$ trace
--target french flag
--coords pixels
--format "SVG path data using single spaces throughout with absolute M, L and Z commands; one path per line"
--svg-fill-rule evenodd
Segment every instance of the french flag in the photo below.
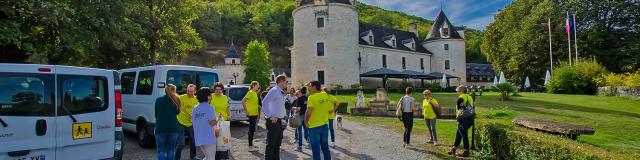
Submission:
M 565 32 L 568 34 L 572 33 L 573 31 L 574 33 L 573 27 L 574 23 L 573 25 L 574 20 L 570 19 L 569 12 L 567 12 L 565 27 Z

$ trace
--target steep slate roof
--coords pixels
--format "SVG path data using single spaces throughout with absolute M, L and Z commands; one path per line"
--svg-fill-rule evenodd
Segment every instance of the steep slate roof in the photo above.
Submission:
M 442 9 L 440 11 L 437 16 L 428 35 L 425 40 L 426 41 L 437 39 L 441 39 L 443 38 L 440 34 L 440 28 L 446 23 L 449 27 L 450 31 L 450 35 L 448 39 L 464 39 L 458 34 L 457 30 L 459 30 L 459 27 L 456 27 L 453 25 L 451 23 L 448 19 Z
M 467 75 L 474 76 L 494 76 L 495 74 L 493 68 L 491 64 L 485 64 L 471 63 L 467 63 L 466 65 L 466 69 Z
M 338 3 L 347 4 L 351 5 L 350 1 L 348 0 L 325 0 L 325 3 Z M 314 0 L 302 0 L 299 5 L 300 6 L 306 5 L 309 4 L 314 4 Z
M 407 51 L 424 53 L 431 54 L 429 51 L 422 46 L 422 41 L 413 33 L 408 31 L 404 31 L 387 28 L 380 26 L 359 22 L 359 28 L 360 36 L 358 37 L 359 41 L 359 44 L 392 49 Z M 360 37 L 367 35 L 366 34 L 370 29 L 373 33 L 374 44 L 370 45 L 364 40 Z M 414 51 L 409 48 L 403 45 L 403 41 L 412 38 L 415 40 L 416 50 Z M 385 38 L 390 38 L 391 35 L 395 35 L 396 39 L 396 44 L 397 48 L 394 48 L 388 45 L 384 42 Z
M 236 48 L 233 42 L 231 42 L 230 47 L 229 46 L 228 52 L 225 56 L 224 58 L 240 58 L 240 57 L 237 52 Z

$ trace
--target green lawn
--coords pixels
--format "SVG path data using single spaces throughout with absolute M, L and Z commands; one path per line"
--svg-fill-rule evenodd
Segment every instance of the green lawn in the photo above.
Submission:
M 612 97 L 577 95 L 566 95 L 539 93 L 520 93 L 521 96 L 513 97 L 511 101 L 501 102 L 497 93 L 486 93 L 478 98 L 477 109 L 480 117 L 486 117 L 497 112 L 507 113 L 511 113 L 511 116 L 503 117 L 498 120 L 509 123 L 515 117 L 520 116 L 545 119 L 560 122 L 583 125 L 593 127 L 596 131 L 594 135 L 583 135 L 578 138 L 578 141 L 620 153 L 630 153 L 635 154 L 640 153 L 640 101 L 631 99 L 626 97 Z M 402 131 L 402 125 L 397 118 L 377 118 L 349 116 L 350 120 L 354 120 L 369 124 L 381 125 L 383 127 L 394 127 L 400 134 Z M 451 145 L 453 141 L 455 128 L 455 122 L 451 121 L 439 121 L 437 127 L 438 135 L 443 144 Z M 438 99 L 444 107 L 453 107 L 456 98 L 454 93 L 434 93 L 434 97 Z M 416 119 L 414 123 L 414 133 L 422 136 L 426 135 L 426 127 L 423 120 Z M 343 102 L 348 102 L 351 107 L 355 104 L 355 96 L 351 95 L 338 95 L 337 97 Z M 390 100 L 397 101 L 402 95 L 400 94 L 390 94 Z M 422 98 L 420 92 L 413 95 L 421 102 Z M 441 151 L 446 150 L 446 147 L 437 147 Z M 370 98 L 373 94 L 368 94 L 364 97 Z

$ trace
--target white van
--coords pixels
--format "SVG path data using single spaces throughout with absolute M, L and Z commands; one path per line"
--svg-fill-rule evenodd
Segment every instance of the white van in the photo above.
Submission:
M 225 88 L 224 94 L 228 97 L 229 101 L 229 107 L 230 113 L 229 117 L 230 121 L 248 121 L 248 117 L 246 115 L 246 111 L 245 111 L 243 106 L 242 105 L 242 100 L 249 90 L 249 86 L 245 85 L 226 85 Z
M 120 91 L 120 83 L 116 71 L 100 69 L 51 65 L 19 64 L 0 64 L 0 159 L 14 159 L 18 160 L 27 159 L 56 159 L 63 160 L 86 159 L 122 159 L 122 109 Z
M 123 127 L 124 131 L 135 132 L 138 143 L 141 147 L 153 147 L 155 143 L 153 132 L 155 123 L 155 114 L 154 103 L 157 98 L 165 95 L 164 88 L 166 84 L 173 84 L 177 86 L 177 92 L 181 95 L 186 93 L 186 88 L 188 84 L 195 84 L 198 88 L 203 87 L 213 87 L 215 83 L 220 81 L 221 77 L 217 70 L 209 68 L 191 66 L 177 65 L 158 65 L 152 66 L 124 69 L 119 71 L 122 84 L 122 94 L 124 110 L 123 117 L 124 124 Z

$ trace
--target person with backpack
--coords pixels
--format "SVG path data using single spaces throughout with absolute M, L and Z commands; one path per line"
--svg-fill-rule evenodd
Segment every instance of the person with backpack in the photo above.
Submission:
M 402 121 L 404 126 L 403 147 L 410 145 L 410 141 L 411 133 L 413 125 L 413 114 L 416 110 L 416 104 L 415 99 L 411 96 L 413 91 L 413 87 L 407 87 L 405 90 L 405 94 L 400 100 L 398 103 L 397 107 L 397 111 L 401 111 L 401 118 Z M 400 114 L 400 112 L 397 112 L 397 114 Z
M 432 97 L 431 92 L 431 91 L 427 89 L 423 91 L 423 93 L 424 99 L 422 103 L 423 115 L 427 127 L 430 134 L 428 143 L 432 143 L 437 146 L 438 144 L 436 130 L 436 123 L 437 115 L 439 114 L 440 110 L 440 106 L 438 102 L 435 98 Z
M 466 93 L 466 87 L 460 85 L 456 90 L 458 98 L 456 103 L 457 109 L 456 113 L 456 117 L 458 124 L 454 145 L 452 147 L 447 153 L 450 155 L 455 155 L 458 148 L 462 139 L 464 146 L 464 152 L 459 156 L 464 157 L 468 157 L 470 154 L 469 147 L 468 132 L 469 128 L 473 125 L 475 117 L 475 111 L 473 99 L 470 95 Z

